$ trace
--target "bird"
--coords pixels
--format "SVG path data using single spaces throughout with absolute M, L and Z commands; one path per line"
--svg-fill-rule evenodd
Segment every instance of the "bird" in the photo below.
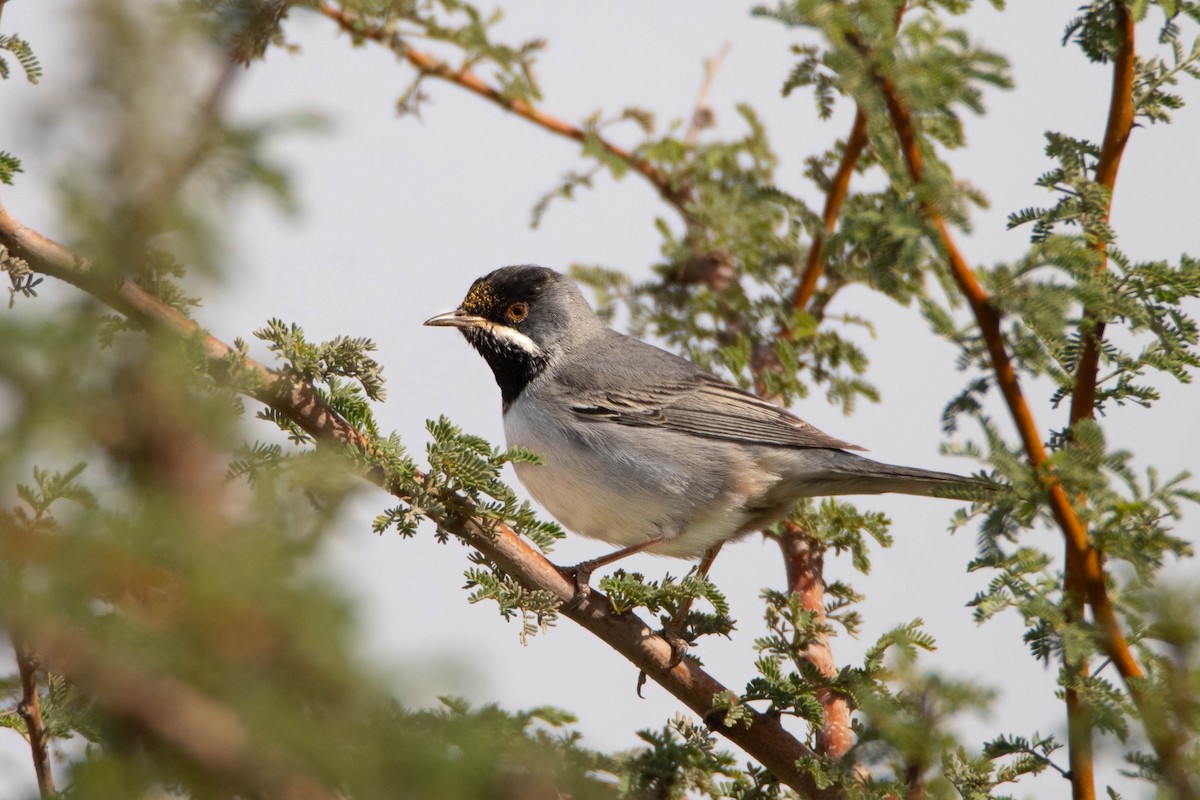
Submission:
M 856 454 L 864 448 L 828 435 L 782 407 L 739 388 L 679 356 L 610 328 L 599 318 L 573 280 L 554 270 L 532 264 L 501 267 L 476 280 L 457 309 L 431 317 L 423 325 L 457 328 L 490 367 L 500 391 L 506 444 L 540 454 L 542 463 L 515 463 L 517 477 L 535 499 L 568 531 L 617 546 L 617 550 L 567 569 L 584 588 L 592 571 L 639 551 L 694 560 L 722 543 L 751 535 L 786 517 L 800 500 L 810 497 L 896 493 L 927 496 L 939 487 L 979 481 L 944 472 L 886 464 Z

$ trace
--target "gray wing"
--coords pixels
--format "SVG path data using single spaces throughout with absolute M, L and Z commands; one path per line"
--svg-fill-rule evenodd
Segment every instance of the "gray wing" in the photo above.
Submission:
M 857 450 L 865 449 L 830 436 L 779 407 L 733 386 L 664 350 L 608 330 L 592 347 L 588 357 L 558 371 L 559 386 L 567 393 L 566 403 L 581 422 L 663 428 L 694 436 L 768 446 Z
M 657 387 L 645 389 L 576 394 L 569 407 L 580 419 L 639 427 L 658 427 L 696 436 L 759 445 L 856 450 L 863 448 L 832 437 L 777 406 L 728 384 L 708 383 Z

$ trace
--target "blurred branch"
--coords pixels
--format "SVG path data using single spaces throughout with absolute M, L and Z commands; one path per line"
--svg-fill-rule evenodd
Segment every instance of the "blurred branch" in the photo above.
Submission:
M 72 284 L 143 325 L 187 338 L 203 336 L 203 348 L 217 378 L 224 377 L 228 363 L 236 356 L 245 369 L 262 379 L 254 388 L 235 387 L 287 416 L 322 444 L 350 444 L 370 456 L 370 441 L 329 407 L 310 384 L 290 380 L 252 359 L 242 359 L 231 346 L 203 332 L 192 319 L 161 302 L 128 279 L 115 286 L 93 277 L 90 264 L 62 245 L 19 223 L 0 203 L 0 241 L 15 254 L 26 259 L 34 270 Z M 688 658 L 675 663 L 672 646 L 634 614 L 614 614 L 606 596 L 594 589 L 578 607 L 562 613 L 608 644 L 732 742 L 738 745 L 787 785 L 807 797 L 823 796 L 808 773 L 797 768 L 797 760 L 814 756 L 811 750 L 782 727 L 779 719 L 747 708 L 750 724 L 726 726 L 720 713 L 714 715 L 714 697 L 729 690 Z M 575 595 L 575 586 L 551 562 L 507 527 L 431 509 L 428 516 L 444 530 L 460 536 L 528 589 L 548 591 L 565 602 Z M 407 488 L 377 467 L 364 476 L 401 500 L 412 499 Z M 426 477 L 418 472 L 415 479 L 422 482 Z
M 18 715 L 24 720 L 40 795 L 44 800 L 56 794 L 53 774 L 50 764 L 48 742 L 41 711 L 37 672 L 40 667 L 39 659 L 24 641 L 14 637 L 13 644 L 18 666 L 22 697 L 17 709 Z M 0 1 L 0 11 L 4 3 Z
M 717 55 L 703 61 L 704 76 L 701 85 L 694 107 L 693 113 L 683 140 L 687 145 L 694 146 L 697 142 L 701 131 L 714 126 L 715 116 L 711 105 L 708 100 L 708 96 L 717 73 L 731 49 L 731 44 L 726 42 Z
M 91 643 L 88 633 L 45 615 L 39 615 L 21 632 L 52 669 L 85 689 L 100 707 L 123 719 L 137 729 L 177 751 L 211 775 L 261 796 L 290 800 L 335 800 L 342 796 L 305 774 L 300 765 L 282 754 L 260 745 L 235 711 L 216 702 L 181 681 L 157 675 L 111 650 Z
M 1109 191 L 1105 205 L 1104 220 L 1108 221 L 1119 165 L 1135 121 L 1133 94 L 1136 62 L 1133 15 L 1123 2 L 1114 2 L 1116 13 L 1116 26 L 1120 43 L 1113 64 L 1113 78 L 1109 112 L 1104 139 L 1094 179 Z M 1100 351 L 1106 323 L 1087 309 L 1081 324 L 1083 344 L 1077 365 L 1070 409 L 1070 424 L 1094 417 Z M 1107 242 L 1098 239 L 1091 244 L 1098 256 L 1097 271 L 1104 272 L 1107 264 Z
M 197 111 L 196 118 L 191 128 L 192 140 L 188 145 L 180 147 L 181 155 L 163 166 L 161 174 L 144 193 L 146 205 L 150 207 L 173 200 L 187 178 L 203 160 L 213 146 L 213 131 L 219 124 L 231 88 L 240 70 L 244 65 L 236 53 L 230 52 Z
M 1085 702 L 1073 686 L 1068 683 L 1064 693 L 1067 717 L 1069 779 L 1072 787 L 1072 800 L 1092 800 L 1096 797 L 1094 771 L 1093 720 Z M 1080 578 L 1078 565 L 1068 548 L 1065 563 L 1064 617 L 1067 625 L 1084 623 L 1085 589 Z M 1068 676 L 1087 675 L 1088 661 L 1082 658 L 1072 663 L 1064 663 Z
M 512 112 L 553 133 L 582 143 L 591 138 L 610 154 L 618 158 L 652 184 L 664 200 L 673 207 L 686 219 L 691 218 L 686 208 L 692 193 L 685 187 L 677 186 L 653 164 L 604 138 L 598 132 L 590 131 L 539 110 L 526 100 L 507 96 L 470 70 L 454 68 L 429 54 L 412 48 L 397 34 L 382 27 L 366 24 L 355 14 L 330 2 L 323 2 L 318 8 L 319 12 L 337 23 L 340 28 L 353 36 L 376 42 L 386 47 L 405 60 L 424 75 L 448 81 L 468 90 L 507 110 Z

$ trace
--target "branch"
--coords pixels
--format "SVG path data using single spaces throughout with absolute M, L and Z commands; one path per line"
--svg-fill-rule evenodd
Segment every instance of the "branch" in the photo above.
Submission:
M 823 626 L 826 621 L 823 577 L 824 551 L 820 543 L 799 526 L 790 522 L 777 539 L 784 557 L 788 593 L 798 595 L 803 609 L 816 614 L 818 623 Z M 824 713 L 824 720 L 817 741 L 818 752 L 837 761 L 847 754 L 856 741 L 851 725 L 851 711 L 848 697 L 831 689 L 823 688 L 816 695 Z M 805 649 L 803 656 L 826 677 L 837 677 L 838 671 L 827 634 L 819 633 Z
M 510 98 L 468 69 L 456 69 L 427 53 L 411 48 L 398 34 L 383 27 L 367 24 L 352 12 L 328 2 L 324 2 L 317 8 L 321 14 L 337 23 L 340 28 L 355 37 L 377 42 L 407 61 L 423 75 L 448 81 L 476 94 L 508 111 L 512 112 L 553 133 L 582 143 L 590 138 L 597 142 L 605 151 L 621 160 L 652 184 L 664 200 L 678 211 L 687 221 L 691 219 L 686 207 L 691 199 L 691 193 L 684 187 L 676 186 L 669 177 L 648 161 L 602 137 L 598 132 L 590 131 L 539 110 L 522 98 Z
M 729 690 L 688 658 L 676 664 L 671 645 L 634 614 L 614 614 L 606 596 L 594 589 L 576 609 L 560 612 L 608 644 L 722 734 L 756 759 L 783 783 L 805 796 L 822 796 L 809 775 L 796 767 L 798 759 L 814 756 L 812 751 L 783 728 L 779 720 L 751 710 L 749 726 L 726 727 L 713 712 L 713 697 Z M 64 246 L 22 225 L 0 205 L 0 241 L 37 271 L 72 284 L 147 327 L 187 338 L 202 335 L 199 326 L 184 314 L 164 304 L 128 279 L 115 287 L 92 277 L 91 266 Z M 461 537 L 528 589 L 549 592 L 565 602 L 575 595 L 575 587 L 554 565 L 509 528 L 440 512 L 430 512 L 430 518 L 443 530 Z M 288 379 L 247 357 L 244 368 L 258 374 L 262 384 L 251 390 L 239 389 L 287 416 L 322 444 L 350 444 L 370 456 L 370 441 L 325 403 L 310 384 Z M 234 350 L 214 336 L 203 334 L 203 348 L 217 378 L 223 378 Z M 403 501 L 412 500 L 409 490 L 376 467 L 364 477 Z M 417 481 L 426 477 L 417 472 Z
M 48 742 L 41 712 L 37 672 L 40 666 L 38 657 L 34 653 L 24 642 L 14 637 L 13 642 L 17 660 L 22 693 L 22 698 L 17 710 L 20 717 L 24 720 L 40 794 L 43 799 L 50 798 L 56 793 L 49 755 Z M 0 2 L 0 10 L 4 4 Z
M 182 184 L 209 152 L 213 145 L 213 132 L 219 124 L 233 83 L 244 65 L 235 52 L 230 52 L 199 107 L 194 121 L 188 129 L 193 132 L 191 141 L 179 147 L 180 156 L 161 165 L 161 173 L 142 194 L 144 199 L 143 204 L 150 207 L 164 203 L 176 197 Z
M 1133 16 L 1123 2 L 1115 2 L 1120 43 L 1113 65 L 1113 78 L 1108 120 L 1100 156 L 1095 173 L 1095 180 L 1109 191 L 1104 211 L 1104 220 L 1108 220 L 1111 209 L 1112 197 L 1120 162 L 1134 123 L 1133 88 L 1136 64 Z M 1083 343 L 1076 370 L 1076 377 L 1071 398 L 1070 421 L 1072 425 L 1080 421 L 1094 417 L 1100 350 L 1106 324 L 1087 309 L 1081 324 Z M 1104 272 L 1107 264 L 1107 242 L 1098 240 L 1091 244 L 1098 256 L 1097 271 Z

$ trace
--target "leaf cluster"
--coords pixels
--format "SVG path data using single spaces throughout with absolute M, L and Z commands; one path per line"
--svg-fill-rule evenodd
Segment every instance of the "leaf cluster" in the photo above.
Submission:
M 609 602 L 615 613 L 630 613 L 638 609 L 645 609 L 651 614 L 658 616 L 666 635 L 694 647 L 700 638 L 707 635 L 729 636 L 737 624 L 730 616 L 730 608 L 726 597 L 708 578 L 694 568 L 680 579 L 667 574 L 660 580 L 648 580 L 640 573 L 632 573 L 619 569 L 601 579 L 600 586 L 609 598 Z M 693 603 L 701 599 L 713 610 L 705 611 L 696 608 Z M 686 607 L 688 612 L 679 619 L 680 610 Z M 698 656 L 692 655 L 693 660 L 699 661 Z

